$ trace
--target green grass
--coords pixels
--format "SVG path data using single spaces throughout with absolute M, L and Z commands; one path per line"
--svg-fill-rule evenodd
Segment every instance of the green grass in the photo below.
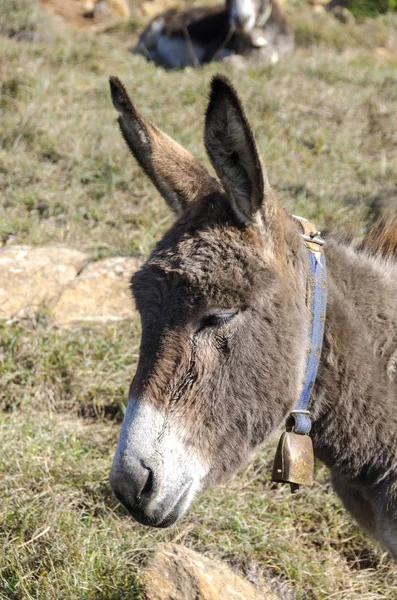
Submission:
M 0 541 L 3 551 L 0 556 L 0 596 L 7 599 L 54 598 L 81 598 L 94 599 L 139 598 L 138 572 L 145 558 L 159 541 L 177 541 L 207 554 L 220 557 L 243 570 L 254 566 L 260 574 L 297 590 L 297 598 L 328 599 L 333 593 L 335 598 L 395 598 L 393 591 L 397 584 L 397 573 L 386 556 L 354 527 L 331 491 L 324 468 L 318 468 L 315 487 L 292 497 L 286 488 L 272 488 L 268 479 L 275 445 L 269 444 L 252 465 L 229 485 L 203 495 L 183 522 L 170 530 L 155 531 L 136 525 L 112 497 L 107 481 L 109 466 L 117 437 L 117 428 L 114 424 L 57 414 L 22 413 L 2 416 L 0 423 L 2 450 L 0 465 L 3 492 L 0 513 Z
M 33 324 L 0 325 L 0 408 L 6 412 L 29 409 L 69 411 L 82 416 L 108 416 L 121 419 L 126 393 L 126 389 L 136 366 L 139 347 L 139 333 L 135 324 L 124 326 L 123 335 L 115 329 L 93 331 L 88 329 L 72 332 L 55 328 L 43 318 L 41 322 Z M 112 371 L 108 370 L 111 363 Z
M 388 12 L 388 11 L 392 11 L 397 9 L 397 4 L 396 0 L 350 0 L 349 5 L 349 9 L 355 16 L 362 17 L 371 17 Z
M 39 32 L 43 32 L 46 24 L 46 20 L 39 12 L 39 7 L 37 2 L 28 0 L 2 0 L 2 6 L 0 12 L 0 35 L 4 35 L 19 40 L 32 40 Z
M 378 45 L 396 52 L 396 16 L 387 14 L 373 20 L 343 25 L 327 15 L 315 16 L 297 0 L 288 7 L 299 45 L 293 57 L 274 67 L 254 66 L 243 72 L 215 64 L 196 71 L 166 73 L 127 53 L 140 17 L 123 27 L 116 24 L 98 36 L 67 29 L 42 16 L 33 1 L 9 0 L 0 6 L 0 232 L 2 244 L 62 244 L 88 252 L 95 258 L 120 254 L 145 256 L 173 218 L 130 156 L 121 139 L 108 92 L 107 75 L 117 74 L 126 84 L 135 102 L 148 117 L 186 146 L 208 165 L 202 142 L 203 118 L 209 79 L 219 69 L 228 73 L 241 93 L 272 182 L 282 205 L 325 226 L 355 227 L 361 234 L 373 199 L 392 194 L 397 182 L 397 59 L 379 61 L 374 54 Z M 0 599 L 114 600 L 140 598 L 139 571 L 150 550 L 161 540 L 173 540 L 225 560 L 242 572 L 252 569 L 284 586 L 284 597 L 300 600 L 397 600 L 397 572 L 386 555 L 353 524 L 330 489 L 326 469 L 318 467 L 315 486 L 292 497 L 286 488 L 274 489 L 269 482 L 274 441 L 267 445 L 248 469 L 227 485 L 202 495 L 179 525 L 161 533 L 135 524 L 111 496 L 107 478 L 130 381 L 136 364 L 139 341 L 139 323 L 99 329 L 59 330 L 43 311 L 35 320 L 0 326 Z

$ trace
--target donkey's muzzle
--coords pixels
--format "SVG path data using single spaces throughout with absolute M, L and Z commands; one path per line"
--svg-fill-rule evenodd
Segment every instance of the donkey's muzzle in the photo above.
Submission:
M 188 480 L 180 490 L 164 498 L 161 491 L 164 486 L 161 470 L 144 466 L 140 461 L 135 461 L 133 469 L 130 463 L 128 471 L 119 470 L 113 468 L 110 475 L 110 483 L 115 496 L 125 507 L 135 520 L 142 524 L 157 527 L 166 527 L 174 523 L 182 514 L 181 508 L 187 496 L 192 482 Z
M 150 479 L 153 475 L 149 475 L 148 482 L 142 489 L 140 493 L 133 495 L 132 490 L 135 483 L 127 482 L 124 480 L 119 480 L 111 478 L 111 483 L 115 497 L 120 501 L 135 520 L 144 525 L 163 528 L 167 527 L 176 522 L 181 515 L 180 505 L 183 500 L 186 493 L 181 496 L 175 505 L 171 502 L 164 503 L 156 501 L 156 494 L 151 487 Z
M 123 423 L 110 475 L 110 483 L 116 497 L 138 522 L 157 527 L 165 527 L 170 525 L 183 515 L 200 487 L 207 470 L 197 454 L 180 439 L 178 430 L 165 421 L 164 414 L 148 403 L 133 397 L 128 404 Z

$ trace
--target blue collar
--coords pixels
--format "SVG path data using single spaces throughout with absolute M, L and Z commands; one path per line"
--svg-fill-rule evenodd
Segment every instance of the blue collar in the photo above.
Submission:
M 303 231 L 302 236 L 308 252 L 308 259 L 309 263 L 307 287 L 307 305 L 310 312 L 309 337 L 305 374 L 303 386 L 299 399 L 291 415 L 294 421 L 293 431 L 298 434 L 309 435 L 311 428 L 311 418 L 308 406 L 312 390 L 314 386 L 319 365 L 323 341 L 326 309 L 326 265 L 323 250 L 324 241 L 311 223 L 305 219 L 292 215 L 300 224 Z

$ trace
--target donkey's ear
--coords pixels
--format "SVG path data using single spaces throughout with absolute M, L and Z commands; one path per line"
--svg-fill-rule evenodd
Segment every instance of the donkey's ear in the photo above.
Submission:
M 251 130 L 236 92 L 228 79 L 224 76 L 218 74 L 213 78 L 210 90 L 209 103 L 206 114 L 205 133 L 205 145 L 211 161 L 229 197 L 234 212 L 239 221 L 244 222 L 253 221 L 261 208 L 268 202 L 274 202 L 266 175 L 262 167 Z
M 155 185 L 167 203 L 175 213 L 181 214 L 188 203 L 193 202 L 202 196 L 210 194 L 219 189 L 219 184 L 200 163 L 198 163 L 190 153 L 171 138 L 159 130 L 139 113 L 132 104 L 124 87 L 118 78 L 110 76 L 110 87 L 113 104 L 120 114 L 118 121 L 123 136 L 132 153 L 140 165 Z

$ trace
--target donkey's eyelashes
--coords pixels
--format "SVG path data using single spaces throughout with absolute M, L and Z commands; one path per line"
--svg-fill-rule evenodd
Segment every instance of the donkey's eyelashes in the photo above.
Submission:
M 220 327 L 227 324 L 239 313 L 239 309 L 216 309 L 210 311 L 203 316 L 196 332 L 197 333 L 206 329 Z

